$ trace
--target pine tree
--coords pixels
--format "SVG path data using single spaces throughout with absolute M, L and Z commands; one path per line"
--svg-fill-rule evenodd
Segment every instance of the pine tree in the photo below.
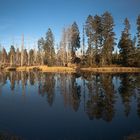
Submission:
M 137 46 L 138 47 L 140 48 L 140 14 L 137 19 L 137 37 L 138 41 Z
M 54 41 L 54 37 L 52 32 L 50 28 L 49 28 L 46 34 L 46 39 L 45 37 L 46 41 L 45 39 L 45 45 L 42 47 L 44 47 L 45 55 L 45 64 L 52 65 L 55 63 L 55 56 Z
M 45 41 L 43 37 L 41 37 L 38 41 L 38 50 L 41 52 L 44 48 Z
M 41 37 L 38 41 L 38 55 L 40 55 L 39 59 L 40 57 L 40 64 L 44 65 L 44 58 L 45 60 L 44 55 L 44 49 L 45 41 L 43 37 Z
M 103 29 L 102 33 L 103 39 L 103 47 L 101 53 L 101 65 L 108 65 L 112 64 L 112 53 L 114 49 L 115 41 L 115 34 L 113 30 L 114 26 L 114 21 L 112 16 L 109 12 L 105 12 L 102 16 L 102 27 Z
M 93 48 L 89 45 L 87 50 L 86 53 L 86 62 L 88 63 L 85 63 L 89 66 L 93 66 L 95 63 L 95 58 L 94 60 L 95 53 L 95 49 Z
M 85 27 L 86 33 L 86 35 L 88 39 L 88 48 L 86 53 L 87 55 L 87 61 L 90 66 L 92 66 L 95 62 L 95 56 L 93 56 L 94 52 L 93 54 L 93 48 L 94 34 L 93 24 L 94 20 L 92 16 L 90 14 L 87 18 Z
M 76 50 L 80 48 L 80 35 L 78 26 L 76 22 L 74 22 L 71 27 L 71 52 L 72 58 L 73 60 L 75 56 L 75 52 L 78 51 Z
M 140 60 L 139 62 L 140 58 L 140 14 L 137 19 L 137 38 L 138 42 L 137 43 L 136 56 L 136 66 L 140 67 Z
M 29 64 L 30 66 L 34 64 L 35 58 L 34 50 L 32 49 L 30 49 L 29 54 Z
M 123 32 L 122 33 L 121 38 L 119 42 L 118 46 L 120 50 L 120 60 L 122 65 L 127 66 L 132 66 L 133 64 L 132 65 L 133 57 L 132 52 L 134 51 L 133 42 L 131 39 L 130 33 L 129 32 L 130 28 L 130 24 L 128 19 L 126 18 L 124 22 L 125 27 Z
M 95 47 L 95 61 L 96 65 L 98 65 L 100 60 L 99 54 L 100 56 L 101 52 L 101 48 L 103 43 L 103 38 L 102 34 L 103 30 L 102 23 L 102 18 L 100 16 L 96 15 L 95 14 L 94 18 L 92 26 L 93 25 L 94 34 L 93 35 L 93 39 Z

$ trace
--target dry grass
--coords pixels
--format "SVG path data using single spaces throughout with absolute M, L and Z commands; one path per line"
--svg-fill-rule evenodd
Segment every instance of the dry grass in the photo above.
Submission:
M 43 66 L 38 67 L 43 71 L 50 72 L 75 72 L 75 69 L 74 68 L 66 67 L 51 67 Z
M 84 71 L 97 72 L 113 72 L 115 73 L 120 72 L 118 73 L 123 72 L 140 72 L 140 68 L 130 67 L 100 67 L 98 68 L 82 68 L 79 70 Z
M 89 72 L 98 72 L 105 73 L 109 72 L 114 73 L 131 72 L 140 72 L 140 68 L 130 67 L 100 67 L 96 68 L 98 67 L 94 68 L 91 67 L 87 68 L 79 68 L 80 71 Z M 54 67 L 50 67 L 43 65 L 41 66 L 29 66 L 17 67 L 16 70 L 19 71 L 26 71 L 39 70 L 45 72 L 70 72 L 70 73 L 72 72 L 76 72 L 77 70 L 77 68 L 67 67 L 58 67 L 52 66 Z M 6 70 L 13 70 L 15 69 L 11 68 L 7 67 Z
M 45 72 L 75 72 L 75 69 L 74 68 L 66 67 L 50 67 L 46 66 L 42 65 L 44 66 L 31 66 L 19 67 L 18 66 L 16 70 L 19 71 L 26 71 L 35 70 L 39 70 Z

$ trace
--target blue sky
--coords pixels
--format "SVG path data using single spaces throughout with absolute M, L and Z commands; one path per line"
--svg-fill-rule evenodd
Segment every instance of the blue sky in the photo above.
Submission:
M 131 25 L 131 32 L 133 37 L 136 31 L 136 19 L 140 12 L 140 0 L 68 0 L 13 0 L 0 0 L 0 44 L 8 49 L 10 48 L 10 44 L 14 44 L 18 46 L 21 44 L 21 36 L 24 32 L 26 48 L 31 47 L 36 44 L 37 39 L 44 35 L 49 27 L 51 28 L 54 34 L 55 38 L 55 43 L 59 43 L 61 36 L 63 28 L 72 24 L 75 20 L 79 26 L 80 32 L 83 29 L 81 28 L 89 14 L 93 15 L 97 14 L 102 15 L 106 10 L 110 12 L 114 18 L 115 24 L 116 25 L 114 30 L 116 33 L 116 37 L 119 38 L 122 30 L 123 30 L 123 22 L 125 17 L 129 18 Z

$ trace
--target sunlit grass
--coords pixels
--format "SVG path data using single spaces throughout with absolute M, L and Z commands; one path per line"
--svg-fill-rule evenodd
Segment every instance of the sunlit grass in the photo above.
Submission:
M 140 68 L 130 67 L 101 67 L 97 68 L 82 68 L 79 70 L 84 71 L 98 72 L 116 72 L 114 73 L 119 72 L 140 72 Z
M 40 66 L 29 66 L 17 67 L 16 70 L 19 71 L 26 71 L 39 70 L 45 72 L 75 72 L 77 71 L 77 68 L 73 67 L 75 68 L 71 67 L 62 67 L 58 66 L 60 67 L 56 66 L 49 67 L 47 66 L 44 65 Z M 130 67 L 100 67 L 92 68 L 94 67 L 90 67 L 86 68 L 80 68 L 78 69 L 79 71 L 96 72 L 115 72 L 113 73 L 120 72 L 140 72 L 140 68 Z M 9 69 L 9 70 L 13 70 L 11 69 L 13 68 Z
M 16 70 L 19 71 L 27 71 L 34 70 L 38 70 L 46 72 L 75 72 L 75 69 L 70 67 L 53 67 L 55 66 L 51 67 L 46 66 L 42 65 L 44 66 L 29 66 L 17 67 Z

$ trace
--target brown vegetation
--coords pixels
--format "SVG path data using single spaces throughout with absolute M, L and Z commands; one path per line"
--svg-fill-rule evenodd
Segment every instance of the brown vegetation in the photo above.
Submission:
M 56 66 L 50 67 L 43 65 L 41 66 L 31 66 L 15 67 L 8 67 L 4 70 L 7 70 L 11 71 L 9 70 L 24 71 L 36 71 L 51 72 L 75 72 L 79 71 L 84 72 L 103 72 L 101 73 L 106 72 L 116 73 L 125 72 L 140 72 L 140 68 L 132 67 L 95 67 L 97 68 L 90 67 L 86 68 L 72 67 L 60 67 Z
M 104 67 L 94 68 L 88 67 L 90 68 L 82 68 L 79 70 L 84 71 L 97 72 L 113 72 L 115 73 L 120 72 L 118 73 L 123 72 L 140 72 L 140 68 L 130 67 Z
M 19 71 L 26 71 L 35 70 L 39 70 L 45 72 L 75 72 L 75 69 L 74 68 L 66 67 L 49 67 L 44 65 L 42 66 L 31 66 L 17 67 L 16 70 Z

